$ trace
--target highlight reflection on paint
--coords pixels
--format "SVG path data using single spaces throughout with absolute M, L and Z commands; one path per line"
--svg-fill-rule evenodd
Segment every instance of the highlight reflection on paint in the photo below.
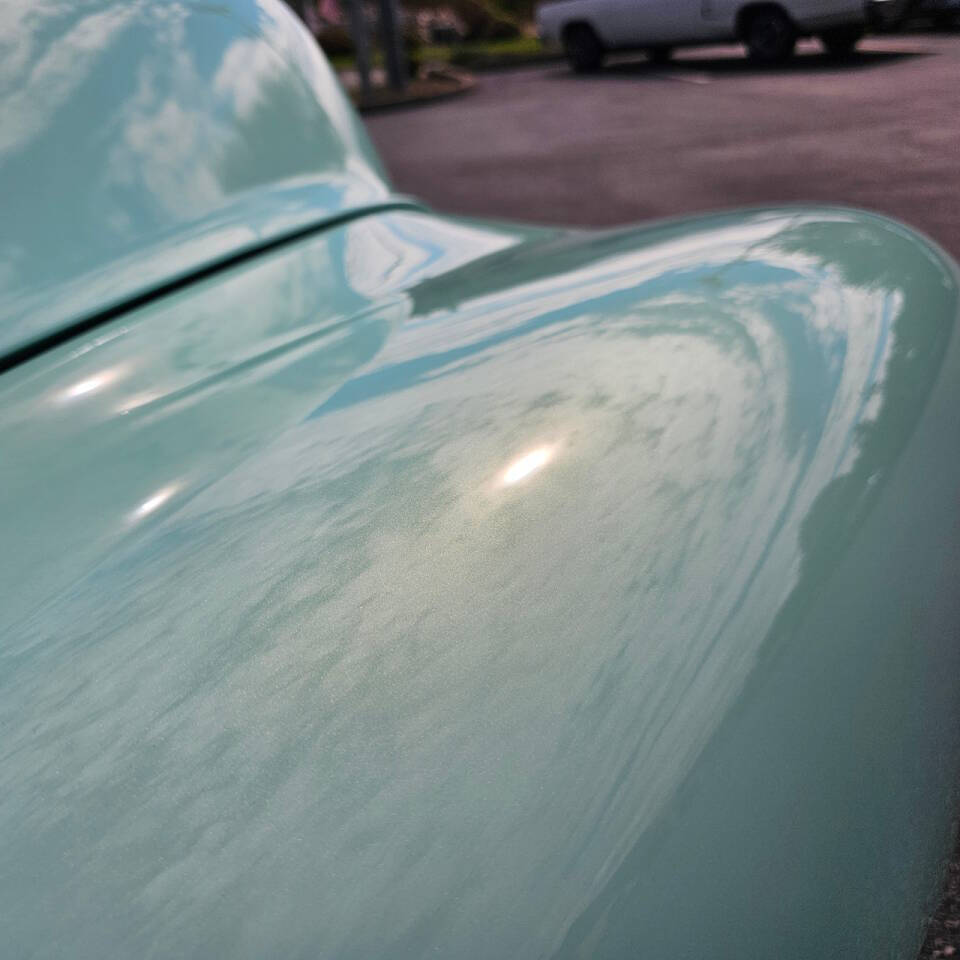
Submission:
M 156 401 L 162 394 L 155 392 L 144 392 L 126 397 L 116 406 L 115 411 L 120 415 L 126 415 L 132 411 Z
M 138 520 L 150 514 L 155 511 L 170 499 L 176 491 L 176 487 L 172 485 L 161 489 L 145 500 L 135 509 L 131 515 L 131 520 Z
M 552 460 L 554 452 L 554 447 L 544 446 L 528 452 L 515 461 L 507 468 L 502 477 L 502 481 L 505 486 L 515 485 L 540 470 Z
M 103 389 L 116 379 L 117 371 L 106 370 L 79 381 L 62 392 L 61 399 L 67 401 L 78 399 Z

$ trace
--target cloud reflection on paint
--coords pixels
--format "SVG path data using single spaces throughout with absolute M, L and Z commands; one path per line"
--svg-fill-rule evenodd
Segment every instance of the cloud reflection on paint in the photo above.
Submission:
M 0 88 L 4 109 L 0 140 L 4 211 L 0 233 L 0 351 L 19 346 L 75 320 L 260 238 L 279 235 L 353 206 L 387 197 L 389 191 L 362 129 L 315 44 L 282 5 L 271 0 L 235 0 L 223 6 L 173 2 L 156 4 L 135 0 L 60 0 L 54 3 L 6 0 L 0 50 Z M 97 117 L 96 135 L 90 133 L 90 116 Z
M 925 249 L 860 215 L 830 214 L 828 242 L 804 237 L 800 215 L 721 219 L 697 228 L 573 238 L 497 251 L 502 236 L 456 238 L 424 215 L 361 219 L 130 317 L 128 336 L 45 372 L 42 396 L 80 384 L 132 356 L 143 359 L 130 392 L 157 398 L 78 437 L 82 403 L 42 428 L 10 418 L 15 400 L 26 410 L 35 382 L 8 386 L 0 408 L 8 498 L 33 510 L 3 513 L 8 611 L 19 611 L 0 685 L 7 762 L 0 767 L 0 835 L 14 939 L 100 959 L 118 942 L 144 954 L 161 935 L 167 952 L 258 955 L 287 952 L 338 957 L 549 956 L 573 920 L 612 883 L 634 845 L 670 804 L 757 663 L 769 630 L 814 555 L 818 573 L 843 556 L 867 486 L 881 489 L 938 378 L 950 291 Z M 862 276 L 816 259 L 817 247 L 849 265 L 858 231 L 895 250 L 885 274 L 865 249 Z M 449 252 L 485 258 L 450 278 Z M 443 275 L 418 285 L 415 277 L 443 262 Z M 621 915 L 644 921 L 643 903 Z M 173 496 L 189 475 L 191 497 Z

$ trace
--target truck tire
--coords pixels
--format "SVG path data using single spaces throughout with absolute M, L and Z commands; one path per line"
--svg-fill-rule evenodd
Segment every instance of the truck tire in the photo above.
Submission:
M 797 40 L 796 30 L 790 18 L 779 7 L 771 6 L 751 11 L 744 21 L 742 29 L 744 41 L 751 59 L 758 63 L 769 64 L 783 63 L 792 56 Z
M 844 58 L 850 56 L 863 35 L 863 31 L 858 28 L 841 28 L 824 33 L 820 37 L 821 42 L 829 55 L 836 58 Z
M 578 73 L 594 72 L 600 69 L 603 63 L 605 52 L 602 44 L 593 29 L 588 24 L 573 24 L 565 29 L 563 33 L 563 45 L 566 56 L 572 70 Z

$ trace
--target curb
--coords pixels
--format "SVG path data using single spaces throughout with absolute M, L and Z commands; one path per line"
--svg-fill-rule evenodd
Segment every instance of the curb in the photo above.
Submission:
M 543 66 L 562 62 L 566 59 L 563 53 L 546 52 L 522 56 L 496 56 L 476 57 L 474 62 L 465 62 L 462 67 L 476 73 L 487 72 L 491 73 L 536 66 Z
M 424 81 L 413 81 L 411 84 L 437 82 L 435 89 L 422 90 L 415 92 L 405 91 L 401 93 L 382 88 L 373 91 L 372 97 L 364 98 L 357 93 L 351 93 L 351 100 L 358 111 L 365 114 L 382 112 L 412 106 L 425 105 L 458 96 L 473 90 L 476 85 L 476 80 L 472 74 L 451 68 L 432 70 Z

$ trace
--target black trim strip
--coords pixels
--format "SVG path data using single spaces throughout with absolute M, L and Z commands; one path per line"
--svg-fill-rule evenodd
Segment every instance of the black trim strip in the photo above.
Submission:
M 264 241 L 258 244 L 207 263 L 189 272 L 120 301 L 51 333 L 0 356 L 0 375 L 70 340 L 80 336 L 120 316 L 243 263 L 282 247 L 366 216 L 395 211 L 427 212 L 423 206 L 412 201 L 392 201 L 351 210 Z

